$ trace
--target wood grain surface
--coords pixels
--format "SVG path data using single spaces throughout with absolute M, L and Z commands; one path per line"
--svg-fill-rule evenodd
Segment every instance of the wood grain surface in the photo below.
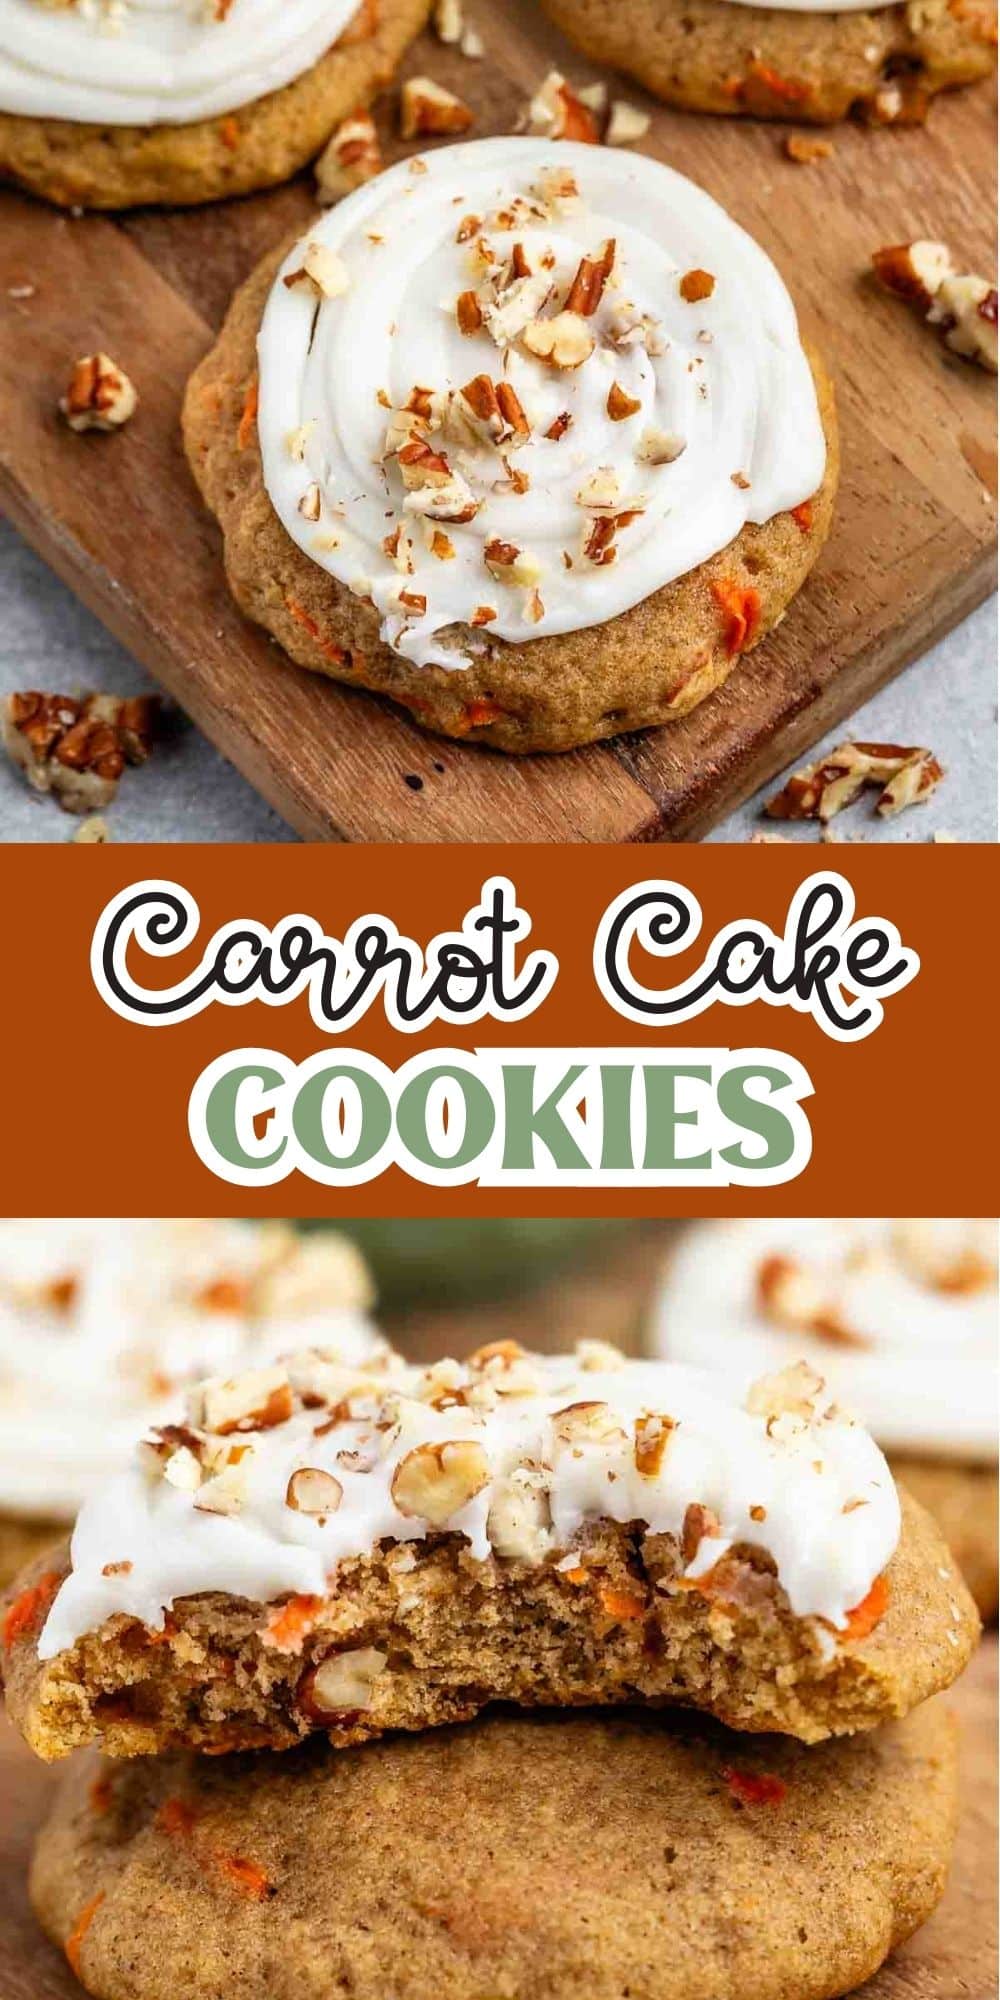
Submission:
M 933 1917 L 863 1989 L 863 2000 L 994 2000 L 997 1990 L 996 1891 L 997 1647 L 993 1638 L 985 1643 L 951 1697 L 962 1724 L 962 1812 L 954 1861 L 945 1897 Z M 32 1841 L 57 1779 L 51 1767 L 42 1766 L 24 1748 L 5 1722 L 0 1723 L 0 2000 L 72 2000 L 81 1993 L 59 1953 L 38 1930 L 28 1904 L 25 1883 Z
M 183 460 L 176 423 L 184 381 L 217 327 L 232 289 L 275 240 L 312 213 L 309 177 L 272 194 L 195 211 L 70 218 L 13 194 L 0 195 L 0 503 L 24 534 L 294 827 L 310 839 L 601 841 L 695 838 L 854 708 L 976 605 L 991 589 L 996 458 L 992 382 L 945 353 L 916 315 L 876 290 L 867 272 L 873 248 L 919 235 L 947 239 L 965 268 L 993 271 L 994 91 L 985 84 L 937 102 L 925 129 L 837 128 L 833 158 L 805 167 L 784 158 L 781 128 L 656 110 L 646 149 L 702 182 L 772 253 L 792 289 L 806 333 L 820 343 L 838 381 L 845 468 L 835 531 L 820 564 L 779 630 L 735 671 L 726 687 L 681 723 L 562 757 L 517 759 L 427 736 L 391 706 L 300 672 L 238 614 L 225 588 L 216 526 L 201 510 Z M 596 75 L 528 0 L 468 0 L 487 44 L 487 60 L 474 64 L 425 35 L 405 64 L 459 90 L 476 109 L 476 134 L 510 131 L 551 63 L 580 83 Z M 74 356 L 101 347 L 113 353 L 140 387 L 140 414 L 119 437 L 72 436 L 56 417 L 56 401 Z M 387 157 L 399 154 L 393 95 L 381 107 Z M 907 741 L 905 685 L 899 692 L 898 739 Z

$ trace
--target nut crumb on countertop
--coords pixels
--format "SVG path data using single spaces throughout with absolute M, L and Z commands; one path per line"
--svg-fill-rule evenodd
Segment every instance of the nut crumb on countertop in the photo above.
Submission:
M 160 705 L 157 696 L 124 697 L 100 693 L 77 697 L 29 691 L 11 693 L 3 701 L 0 739 L 13 765 L 23 770 L 32 789 L 52 795 L 65 812 L 90 813 L 111 803 L 126 764 L 141 765 L 150 756 Z

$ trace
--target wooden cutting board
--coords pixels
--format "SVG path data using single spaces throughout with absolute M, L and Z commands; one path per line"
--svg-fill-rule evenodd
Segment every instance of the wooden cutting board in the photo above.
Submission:
M 863 1989 L 858 2000 L 990 2000 L 997 1992 L 996 1906 L 996 1724 L 997 1646 L 994 1638 L 985 1643 L 952 1696 L 962 1724 L 962 1812 L 956 1850 L 947 1892 L 934 1917 Z M 40 1934 L 29 1907 L 25 1884 L 32 1841 L 57 1780 L 51 1768 L 42 1766 L 29 1754 L 4 1721 L 0 1722 L 0 2000 L 78 2000 L 81 1992 L 57 1950 Z
M 183 383 L 221 318 L 229 295 L 263 251 L 312 213 L 309 177 L 272 194 L 195 211 L 71 219 L 11 193 L 0 198 L 0 503 L 23 533 L 295 828 L 310 839 L 490 841 L 638 840 L 695 838 L 944 633 L 989 592 L 993 574 L 991 493 L 997 484 L 992 382 L 973 367 L 949 358 L 916 316 L 876 290 L 867 274 L 873 248 L 928 234 L 949 241 L 966 268 L 992 271 L 993 91 L 984 84 L 935 105 L 926 129 L 837 129 L 835 157 L 808 167 L 785 159 L 780 128 L 680 115 L 658 107 L 645 147 L 703 183 L 773 254 L 793 291 L 805 330 L 821 343 L 838 379 L 845 461 L 837 526 L 816 572 L 779 631 L 740 666 L 724 689 L 681 723 L 566 756 L 520 760 L 426 736 L 390 706 L 299 672 L 235 611 L 223 581 L 218 533 L 197 502 L 177 439 Z M 582 82 L 596 76 L 527 0 L 468 0 L 487 44 L 487 60 L 474 64 L 425 35 L 405 66 L 458 89 L 477 111 L 475 133 L 510 132 L 549 65 Z M 136 421 L 119 437 L 73 437 L 54 413 L 72 359 L 100 346 L 135 379 L 143 399 Z M 396 155 L 394 100 L 381 109 L 388 157 Z M 900 689 L 896 737 L 908 742 L 905 689 Z

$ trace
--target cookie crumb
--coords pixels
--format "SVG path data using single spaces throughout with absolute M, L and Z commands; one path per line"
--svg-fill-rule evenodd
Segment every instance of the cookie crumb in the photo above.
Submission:
M 833 143 L 828 139 L 797 133 L 791 133 L 785 136 L 783 143 L 783 149 L 787 159 L 800 164 L 811 164 L 832 156 L 835 150 Z

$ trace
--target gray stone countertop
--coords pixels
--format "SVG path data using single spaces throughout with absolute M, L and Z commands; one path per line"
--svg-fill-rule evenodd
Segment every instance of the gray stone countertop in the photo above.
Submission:
M 870 792 L 836 820 L 837 833 L 849 839 L 925 842 L 944 831 L 963 841 L 994 841 L 997 836 L 997 620 L 995 600 L 977 612 L 825 739 L 824 748 L 851 736 L 929 746 L 945 767 L 946 777 L 930 802 L 885 823 L 872 818 Z M 0 692 L 34 687 L 63 694 L 85 687 L 133 694 L 153 683 L 9 526 L 0 521 Z M 178 716 L 146 767 L 125 773 L 117 797 L 106 816 L 110 836 L 117 842 L 292 841 L 296 836 L 196 728 Z M 69 841 L 77 822 L 31 791 L 4 759 L 0 764 L 0 838 L 6 841 Z M 774 784 L 728 817 L 709 837 L 713 841 L 745 841 L 771 824 L 761 817 L 762 800 L 776 788 Z M 791 827 L 792 839 L 816 842 L 816 826 Z

